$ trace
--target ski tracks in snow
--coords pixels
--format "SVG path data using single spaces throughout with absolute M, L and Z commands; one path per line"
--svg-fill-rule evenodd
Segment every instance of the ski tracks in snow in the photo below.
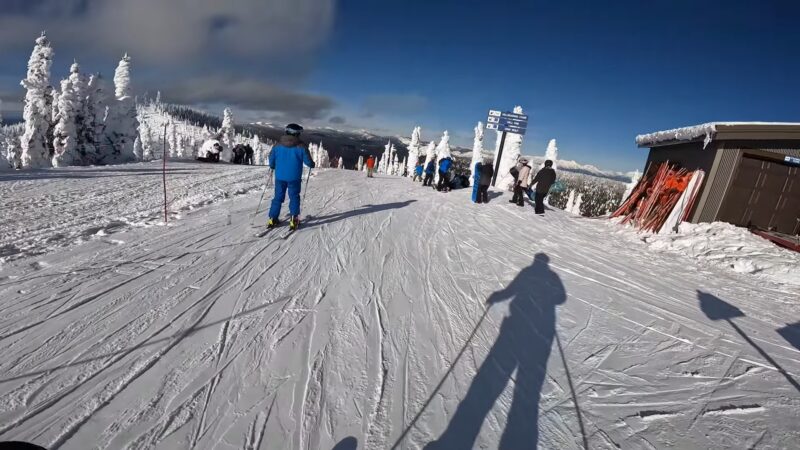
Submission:
M 512 313 L 506 301 L 487 307 L 486 299 L 508 286 L 539 252 L 550 256 L 550 267 L 564 285 L 567 301 L 557 308 L 556 330 L 564 347 L 551 351 L 539 405 L 539 447 L 548 448 L 604 448 L 651 448 L 666 445 L 701 448 L 784 444 L 798 439 L 797 391 L 724 321 L 711 322 L 698 310 L 697 291 L 712 292 L 746 312 L 736 323 L 793 377 L 800 373 L 800 355 L 772 331 L 796 315 L 796 303 L 779 288 L 767 288 L 759 302 L 772 302 L 774 309 L 760 307 L 746 281 L 692 267 L 693 262 L 650 255 L 611 235 L 607 226 L 551 211 L 543 218 L 498 198 L 488 205 L 469 204 L 467 192 L 438 193 L 394 176 L 367 180 L 361 173 L 326 171 L 314 173 L 304 207 L 305 223 L 297 233 L 272 232 L 253 239 L 250 221 L 258 196 L 244 196 L 194 210 L 187 208 L 172 226 L 116 230 L 115 243 L 98 238 L 32 262 L 20 256 L 0 271 L 0 342 L 8 354 L 0 364 L 0 439 L 19 438 L 58 448 L 331 448 L 345 436 L 356 436 L 362 449 L 419 448 L 440 436 L 497 338 L 501 323 Z M 503 432 L 519 374 L 512 374 L 481 427 L 476 446 L 494 448 Z M 207 178 L 239 186 L 252 181 L 233 181 L 231 173 Z

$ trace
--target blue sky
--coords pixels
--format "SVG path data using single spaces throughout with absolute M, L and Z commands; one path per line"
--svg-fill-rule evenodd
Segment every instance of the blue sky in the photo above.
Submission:
M 234 104 L 244 117 L 272 120 L 301 120 L 305 123 L 406 134 L 416 125 L 422 126 L 426 140 L 448 128 L 457 144 L 471 146 L 473 126 L 490 108 L 507 109 L 520 104 L 531 117 L 523 151 L 529 154 L 543 154 L 549 138 L 557 138 L 561 157 L 620 171 L 641 168 L 646 152 L 633 144 L 636 133 L 720 120 L 800 121 L 800 63 L 799 2 L 714 0 L 594 1 L 493 1 L 237 0 L 227 3 L 228 11 L 212 9 L 189 13 L 167 6 L 179 0 L 103 0 L 93 3 L 65 0 L 20 1 L 0 16 L 0 30 L 13 20 L 15 36 L 47 26 L 58 55 L 54 71 L 61 78 L 73 55 L 107 74 L 113 70 L 116 53 L 129 46 L 138 71 L 140 90 L 162 89 L 166 98 L 201 105 Z M 179 21 L 165 25 L 160 38 L 158 24 L 145 31 L 131 26 L 129 42 L 104 27 L 93 35 L 92 19 L 100 23 L 104 11 L 86 10 L 103 3 L 131 8 L 128 22 L 181 13 Z M 34 35 L 7 44 L 0 72 L 0 94 L 7 103 L 23 73 Z M 65 18 L 81 25 L 84 41 L 73 37 L 75 31 L 49 23 L 55 16 L 63 23 Z M 487 133 L 487 146 L 494 145 L 493 133 Z

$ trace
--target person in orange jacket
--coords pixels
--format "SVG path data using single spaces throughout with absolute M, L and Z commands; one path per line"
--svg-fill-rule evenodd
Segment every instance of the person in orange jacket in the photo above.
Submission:
M 369 178 L 373 178 L 373 173 L 375 165 L 375 157 L 370 155 L 366 162 L 368 177 Z

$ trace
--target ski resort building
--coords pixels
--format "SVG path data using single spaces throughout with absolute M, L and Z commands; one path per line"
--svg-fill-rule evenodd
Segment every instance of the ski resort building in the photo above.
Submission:
M 800 232 L 800 123 L 766 123 L 716 122 L 636 136 L 638 147 L 650 149 L 644 173 L 666 161 L 690 170 L 703 169 L 705 177 L 695 204 L 689 214 L 689 221 L 694 223 L 721 221 L 758 230 L 793 236 Z

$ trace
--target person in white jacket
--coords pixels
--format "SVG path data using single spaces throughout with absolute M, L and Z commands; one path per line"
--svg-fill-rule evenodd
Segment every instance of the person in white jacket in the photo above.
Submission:
M 531 168 L 528 164 L 528 159 L 523 157 L 519 159 L 517 167 L 516 166 L 517 171 L 516 180 L 514 186 L 514 194 L 510 202 L 515 203 L 520 207 L 524 206 L 524 193 L 528 190 Z

